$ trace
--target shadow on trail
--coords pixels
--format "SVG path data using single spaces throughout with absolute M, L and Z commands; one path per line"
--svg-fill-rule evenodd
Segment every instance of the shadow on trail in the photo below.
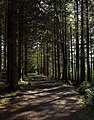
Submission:
M 80 111 L 77 105 L 76 104 L 77 100 L 79 97 L 79 95 L 74 91 L 72 87 L 67 87 L 62 85 L 58 83 L 57 84 L 55 80 L 53 80 L 36 75 L 32 75 L 33 80 L 31 82 L 31 86 L 34 86 L 35 89 L 27 91 L 22 91 L 18 93 L 13 97 L 8 98 L 8 103 L 6 107 L 2 109 L 0 109 L 0 120 L 80 120 L 79 117 L 79 113 Z

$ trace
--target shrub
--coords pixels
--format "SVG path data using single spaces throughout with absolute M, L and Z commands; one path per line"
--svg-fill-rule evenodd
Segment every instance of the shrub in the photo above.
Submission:
M 86 109 L 88 113 L 89 117 L 89 120 L 94 120 L 94 91 L 89 89 L 87 89 L 86 92 L 84 103 L 85 103 Z
M 90 87 L 90 83 L 88 81 L 84 81 L 80 86 L 79 88 L 79 92 L 84 95 L 86 94 L 86 90 Z
M 82 120 L 86 119 L 87 120 L 94 120 L 94 86 L 90 86 L 90 83 L 86 81 L 85 81 L 80 85 L 79 90 L 79 92 L 84 95 L 83 102 L 85 104 L 83 104 L 85 108 L 86 112 L 87 111 L 86 115 L 83 115 L 85 116 L 81 118 L 85 118 Z
M 34 73 L 36 70 L 34 65 L 28 65 L 27 68 L 27 72 L 30 73 Z

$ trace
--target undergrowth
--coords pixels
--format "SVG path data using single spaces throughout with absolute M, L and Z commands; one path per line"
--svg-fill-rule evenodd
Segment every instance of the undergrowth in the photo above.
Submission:
M 83 96 L 79 103 L 80 107 L 84 109 L 83 113 L 80 115 L 81 119 L 82 120 L 94 120 L 94 86 L 91 86 L 89 82 L 85 81 L 80 85 L 80 88 L 79 86 L 78 90 L 81 95 L 83 95 Z

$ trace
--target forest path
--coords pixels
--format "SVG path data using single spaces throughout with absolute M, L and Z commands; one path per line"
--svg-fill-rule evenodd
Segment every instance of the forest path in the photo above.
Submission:
M 21 91 L 16 94 L 16 96 L 7 98 L 5 99 L 8 99 L 8 102 L 4 108 L 0 108 L 0 120 L 80 120 L 79 117 L 80 110 L 76 103 L 79 98 L 79 94 L 77 94 L 73 88 L 74 87 L 72 87 L 61 85 L 61 83 L 57 83 L 56 81 L 39 75 L 34 74 L 28 77 L 31 79 L 33 78 L 33 80 L 31 82 L 32 87 L 33 85 L 33 90 Z M 3 104 L 4 100 L 0 100 L 0 104 Z

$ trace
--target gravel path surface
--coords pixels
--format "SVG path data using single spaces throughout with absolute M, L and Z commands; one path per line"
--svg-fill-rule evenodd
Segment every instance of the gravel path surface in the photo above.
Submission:
M 74 87 L 67 87 L 58 83 L 54 80 L 52 80 L 48 78 L 43 77 L 39 75 L 33 75 L 29 77 L 32 77 L 33 79 L 31 82 L 31 84 L 34 89 L 32 90 L 22 91 L 17 93 L 17 95 L 11 98 L 7 98 L 8 100 L 8 106 L 7 104 L 5 108 L 0 108 L 0 120 L 80 120 L 79 116 L 80 110 L 78 106 L 77 105 L 77 101 L 79 98 L 79 94 L 77 94 L 73 88 Z M 0 104 L 3 104 L 2 100 Z

